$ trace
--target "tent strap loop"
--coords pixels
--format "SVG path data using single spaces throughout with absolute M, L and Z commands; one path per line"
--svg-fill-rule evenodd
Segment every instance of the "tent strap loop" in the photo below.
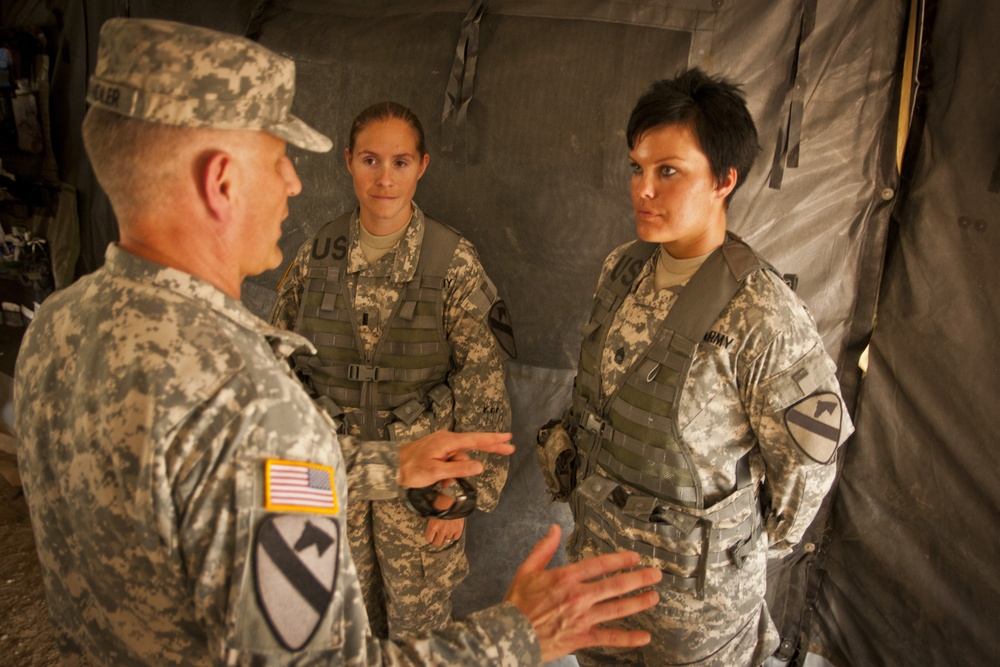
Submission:
M 479 33 L 481 20 L 488 0 L 473 0 L 463 22 L 447 87 L 442 116 L 442 151 L 459 153 L 464 157 L 467 151 L 468 108 L 472 100 L 479 49 Z
M 786 98 L 788 109 L 787 123 L 779 129 L 773 158 L 769 185 L 770 189 L 780 189 L 785 168 L 798 168 L 806 86 L 805 76 L 803 72 L 803 44 L 813 31 L 816 19 L 816 0 L 803 0 L 801 9 L 800 30 L 795 47 Z

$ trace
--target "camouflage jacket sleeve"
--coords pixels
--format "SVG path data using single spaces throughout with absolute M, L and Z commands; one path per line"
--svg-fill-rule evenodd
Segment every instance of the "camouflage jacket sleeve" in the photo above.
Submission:
M 282 329 L 293 331 L 296 323 L 301 298 L 305 288 L 305 274 L 309 252 L 311 247 L 311 241 L 307 241 L 300 248 L 287 268 L 284 276 L 278 287 L 278 296 L 270 318 L 271 324 Z
M 499 300 L 494 286 L 486 274 L 472 245 L 463 238 L 456 251 L 446 276 L 444 325 L 455 367 L 447 379 L 455 400 L 455 430 L 460 432 L 481 431 L 509 431 L 511 427 L 511 409 L 504 379 L 503 361 L 506 355 L 489 323 L 490 310 Z M 496 506 L 507 476 L 508 457 L 496 455 L 476 456 L 486 464 L 486 469 L 476 480 L 480 509 L 490 511 Z
M 177 478 L 175 497 L 183 521 L 179 535 L 194 598 L 198 623 L 219 663 L 277 666 L 318 662 L 364 666 L 466 665 L 484 659 L 494 664 L 531 665 L 540 663 L 540 649 L 531 623 L 511 604 L 493 606 L 425 637 L 397 642 L 374 638 L 369 632 L 355 572 L 346 543 L 340 545 L 343 562 L 335 572 L 336 589 L 307 646 L 293 653 L 280 649 L 262 614 L 263 603 L 257 577 L 251 575 L 261 538 L 254 526 L 269 515 L 260 509 L 260 482 L 256 481 L 261 458 L 277 450 L 292 460 L 318 461 L 337 469 L 335 488 L 344 489 L 346 478 L 337 463 L 338 448 L 318 422 L 323 421 L 301 401 L 254 400 L 234 415 L 221 405 L 219 413 L 233 416 L 206 444 L 207 433 L 201 428 L 190 431 L 182 424 L 177 437 L 207 446 L 207 455 Z M 229 455 L 233 443 L 239 443 L 235 457 Z M 191 422 L 205 426 L 203 418 L 196 416 Z M 232 507 L 234 512 L 219 513 L 219 507 Z M 342 528 L 343 506 L 336 519 Z M 205 411 L 212 412 L 214 407 L 206 404 Z
M 367 665 L 434 665 L 459 667 L 472 664 L 497 665 L 516 667 L 542 664 L 540 647 L 533 628 L 527 618 L 510 603 L 504 603 L 469 615 L 466 620 L 454 622 L 424 638 L 395 643 L 385 640 L 370 640 Z M 470 662 L 469 655 L 476 655 L 474 661 Z
M 399 443 L 388 441 L 362 441 L 354 436 L 339 436 L 340 443 L 344 458 L 349 481 L 349 487 L 352 497 L 370 501 L 395 499 L 399 497 L 400 489 L 398 483 L 399 461 Z
M 762 273 L 779 295 L 774 306 L 761 306 L 762 318 L 770 319 L 773 326 L 758 326 L 761 338 L 750 346 L 756 357 L 744 365 L 740 380 L 743 401 L 757 440 L 763 471 L 765 524 L 773 556 L 783 556 L 799 541 L 818 511 L 835 478 L 837 449 L 853 431 L 853 426 L 843 401 L 834 363 L 828 356 L 811 316 L 803 303 L 774 276 Z

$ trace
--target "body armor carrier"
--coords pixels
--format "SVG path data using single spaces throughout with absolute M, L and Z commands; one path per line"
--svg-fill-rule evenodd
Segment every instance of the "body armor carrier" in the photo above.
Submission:
M 429 400 L 441 404 L 451 396 L 445 380 L 452 366 L 450 348 L 443 328 L 443 291 L 446 272 L 459 242 L 460 234 L 442 223 L 425 216 L 425 228 L 417 268 L 384 326 L 380 338 L 372 351 L 366 353 L 359 333 L 347 271 L 349 235 L 353 213 L 348 213 L 327 224 L 316 236 L 306 274 L 306 281 L 295 329 L 316 346 L 318 355 L 296 355 L 296 371 L 324 401 L 326 410 L 336 418 L 344 414 L 344 408 L 359 408 L 361 437 L 369 440 L 384 439 L 386 426 L 397 419 L 411 425 L 427 408 Z M 392 411 L 388 419 L 378 419 L 377 411 Z
M 694 577 L 674 576 L 664 571 L 664 584 L 680 589 L 695 589 L 702 596 L 706 567 L 729 561 L 741 566 L 761 529 L 760 513 L 747 456 L 738 461 L 734 493 L 706 509 L 699 476 L 689 450 L 680 438 L 677 422 L 679 398 L 699 344 L 745 280 L 752 272 L 770 267 L 736 236 L 728 233 L 724 244 L 709 256 L 681 292 L 646 351 L 629 368 L 618 391 L 603 400 L 599 373 L 601 356 L 611 321 L 643 266 L 659 245 L 636 241 L 625 252 L 617 268 L 632 272 L 632 280 L 614 280 L 615 272 L 599 286 L 590 322 L 585 329 L 570 418 L 580 459 L 573 505 L 581 535 L 585 532 L 612 550 L 622 547 L 696 573 Z M 656 534 L 657 539 L 648 541 L 628 539 L 610 521 L 622 527 Z M 714 526 L 733 522 L 737 516 L 746 517 L 722 531 Z M 608 544 L 601 534 L 613 536 L 615 544 Z

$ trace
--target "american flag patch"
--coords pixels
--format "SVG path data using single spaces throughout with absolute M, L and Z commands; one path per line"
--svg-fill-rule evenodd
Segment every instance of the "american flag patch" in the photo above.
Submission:
M 299 511 L 332 514 L 339 512 L 339 506 L 334 483 L 334 472 L 332 468 L 316 464 L 272 459 L 265 461 L 265 508 L 269 510 L 282 511 Z

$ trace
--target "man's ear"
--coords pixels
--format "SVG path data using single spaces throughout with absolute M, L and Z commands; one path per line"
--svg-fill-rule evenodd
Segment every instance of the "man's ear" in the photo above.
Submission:
M 227 222 L 231 219 L 235 202 L 234 191 L 235 164 L 231 156 L 226 151 L 213 151 L 206 156 L 202 163 L 200 178 L 206 207 L 212 216 L 220 222 Z

